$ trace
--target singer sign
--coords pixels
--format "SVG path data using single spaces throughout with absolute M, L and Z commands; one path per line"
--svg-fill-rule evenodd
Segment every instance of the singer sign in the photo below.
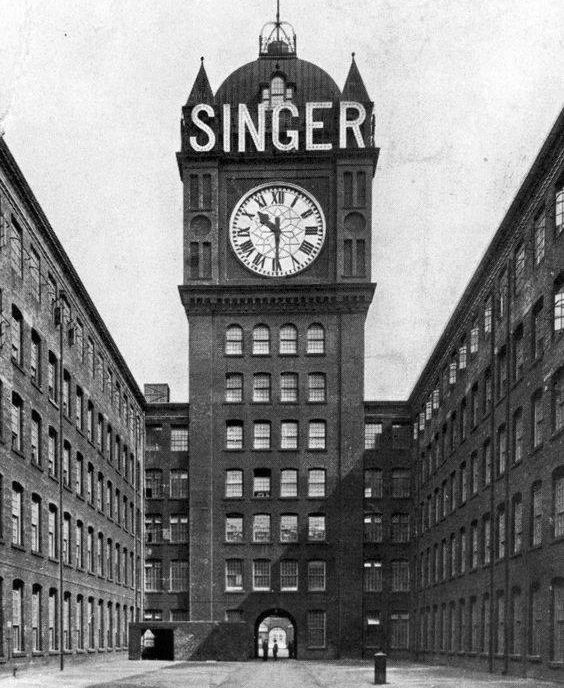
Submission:
M 252 142 L 256 151 L 263 152 L 267 144 L 267 111 L 272 118 L 268 131 L 273 147 L 281 151 L 296 151 L 304 147 L 304 142 L 300 140 L 300 135 L 305 136 L 305 151 L 329 151 L 333 149 L 333 142 L 325 140 L 319 141 L 314 139 L 327 139 L 323 136 L 324 122 L 319 119 L 323 112 L 331 110 L 336 106 L 331 100 L 305 103 L 305 125 L 299 129 L 292 126 L 282 127 L 282 120 L 287 123 L 300 116 L 298 109 L 292 102 L 281 103 L 272 108 L 262 103 L 257 106 L 255 119 L 246 104 L 239 104 L 235 114 L 231 104 L 223 104 L 221 112 L 221 123 L 215 123 L 217 113 L 212 105 L 201 103 L 194 106 L 190 113 L 191 124 L 198 130 L 196 134 L 189 137 L 190 146 L 196 152 L 209 152 L 215 150 L 218 144 L 216 131 L 222 130 L 222 151 L 231 152 L 232 138 L 235 133 L 238 152 L 245 152 L 247 143 Z M 363 104 L 352 101 L 343 101 L 338 104 L 339 148 L 343 149 L 347 148 L 347 142 L 353 139 L 357 148 L 366 148 L 361 126 L 366 120 L 366 109 Z

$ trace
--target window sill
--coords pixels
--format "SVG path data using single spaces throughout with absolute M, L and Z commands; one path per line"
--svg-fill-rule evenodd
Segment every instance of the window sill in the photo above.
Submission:
M 50 556 L 48 557 L 48 561 L 54 563 L 58 564 L 59 562 L 60 561 L 56 558 L 54 558 Z
M 59 404 L 56 402 L 57 401 L 50 396 L 48 398 L 49 403 L 55 408 L 58 410 L 59 408 Z
M 11 548 L 18 551 L 25 552 L 26 550 L 24 546 L 20 544 L 16 543 L 11 543 Z
M 223 591 L 227 594 L 244 594 L 244 590 L 242 589 L 228 589 L 228 588 Z
M 44 555 L 38 550 L 31 550 L 31 554 L 36 557 L 44 559 Z
M 12 446 L 11 450 L 13 454 L 15 454 L 20 457 L 20 458 L 25 460 L 25 455 L 22 450 L 16 448 Z

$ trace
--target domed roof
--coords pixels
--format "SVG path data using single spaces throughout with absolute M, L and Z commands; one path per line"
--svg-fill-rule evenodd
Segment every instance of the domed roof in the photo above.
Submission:
M 341 94 L 336 82 L 322 69 L 313 63 L 294 57 L 282 57 L 278 54 L 271 57 L 260 56 L 257 60 L 248 63 L 239 68 L 226 78 L 217 91 L 215 101 L 218 106 L 227 103 L 242 103 L 251 104 L 261 101 L 261 87 L 269 84 L 273 74 L 283 74 L 289 84 L 295 85 L 292 101 L 298 105 L 313 101 L 329 101 L 339 98 Z

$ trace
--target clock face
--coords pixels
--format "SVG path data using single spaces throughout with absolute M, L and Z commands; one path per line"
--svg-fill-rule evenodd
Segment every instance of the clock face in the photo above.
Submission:
M 247 268 L 260 275 L 271 277 L 279 277 L 290 276 L 300 272 L 312 264 L 317 257 L 324 243 L 326 231 L 324 215 L 314 197 L 296 185 L 286 183 L 263 184 L 247 193 L 237 204 L 232 214 L 229 229 L 231 246 L 239 259 Z

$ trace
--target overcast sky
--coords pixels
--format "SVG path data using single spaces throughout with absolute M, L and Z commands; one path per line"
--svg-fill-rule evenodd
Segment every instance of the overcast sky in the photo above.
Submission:
M 410 391 L 472 273 L 563 105 L 564 45 L 564 2 L 557 0 L 282 0 L 282 17 L 295 25 L 299 56 L 325 68 L 342 88 L 353 52 L 375 105 L 376 143 L 382 150 L 374 185 L 373 278 L 378 284 L 366 327 L 366 398 L 404 398 Z M 0 126 L 12 151 L 138 381 L 170 383 L 174 401 L 187 399 L 187 324 L 177 291 L 182 275 L 182 195 L 175 158 L 179 145 L 179 111 L 189 92 L 203 54 L 214 92 L 231 70 L 257 57 L 259 28 L 275 13 L 275 0 L 82 0 L 0 0 Z

